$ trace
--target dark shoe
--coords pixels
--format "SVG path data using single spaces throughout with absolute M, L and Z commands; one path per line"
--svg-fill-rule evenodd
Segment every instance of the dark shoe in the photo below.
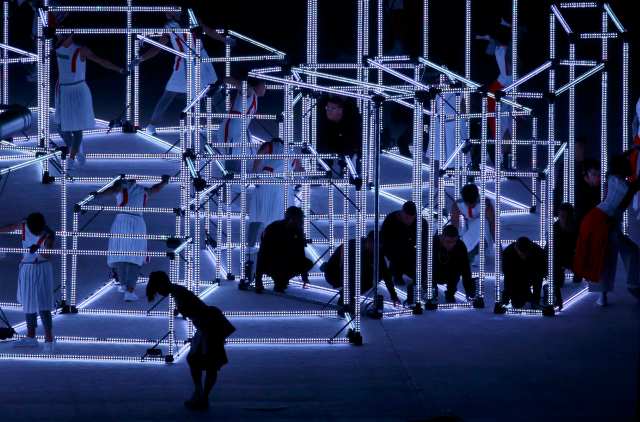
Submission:
M 263 292 L 264 290 L 264 286 L 261 280 L 255 282 L 255 292 L 259 294 Z
M 455 294 L 456 293 L 452 292 L 447 291 L 446 293 L 445 291 L 445 297 L 446 303 L 456 303 Z
M 274 285 L 273 291 L 279 293 L 285 293 L 286 287 L 278 285 Z

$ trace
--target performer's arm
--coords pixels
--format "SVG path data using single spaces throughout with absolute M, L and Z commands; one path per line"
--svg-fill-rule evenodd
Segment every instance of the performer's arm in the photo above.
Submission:
M 153 46 L 147 50 L 141 55 L 140 55 L 138 59 L 138 63 L 140 63 L 155 57 L 159 54 L 162 50 L 158 47 Z M 170 40 L 168 35 L 165 34 L 157 41 L 165 45 L 167 45 L 168 44 Z
M 262 159 L 257 159 L 253 161 L 253 166 L 252 171 L 256 174 L 259 170 Z M 258 155 L 266 154 L 267 148 L 267 144 L 265 141 L 259 148 L 257 152 Z
M 162 181 L 159 183 L 155 184 L 149 188 L 145 188 L 145 191 L 149 194 L 155 194 L 159 192 L 169 183 L 170 177 L 169 175 L 163 175 L 162 177 Z
M 81 56 L 94 62 L 107 69 L 112 70 L 118 73 L 125 74 L 125 69 L 114 64 L 108 60 L 102 58 L 96 55 L 91 50 L 86 47 L 82 47 Z
M 461 212 L 457 204 L 457 202 L 454 202 L 452 206 L 451 217 L 451 221 L 452 225 L 459 229 L 460 223 Z

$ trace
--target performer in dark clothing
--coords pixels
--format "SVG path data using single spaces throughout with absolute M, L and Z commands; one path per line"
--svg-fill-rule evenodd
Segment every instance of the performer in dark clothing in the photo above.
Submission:
M 195 388 L 194 396 L 185 402 L 185 406 L 192 410 L 206 410 L 209 405 L 209 395 L 217 379 L 217 373 L 228 361 L 224 346 L 225 340 L 236 330 L 217 307 L 207 305 L 192 292 L 182 286 L 171 283 L 167 273 L 160 271 L 150 273 L 146 291 L 147 297 L 150 302 L 154 300 L 156 293 L 164 297 L 171 295 L 174 299 L 177 311 L 192 322 L 196 328 L 187 359 Z M 202 382 L 202 372 L 206 373 L 204 388 Z
M 301 274 L 304 283 L 308 283 L 308 273 L 313 266 L 313 262 L 305 256 L 306 241 L 303 229 L 304 213 L 300 208 L 293 206 L 287 209 L 285 213 L 285 219 L 276 221 L 267 226 L 262 235 L 257 261 L 256 276 L 256 293 L 264 290 L 262 279 L 263 275 L 269 275 L 274 280 L 274 291 L 283 293 L 287 287 L 290 279 Z
M 374 250 L 373 231 L 370 231 L 366 238 L 361 241 L 362 248 L 361 285 L 361 291 L 363 294 L 374 287 L 378 280 L 374 284 Z M 341 300 L 343 300 L 343 288 L 344 284 L 343 275 L 343 263 L 344 245 L 340 245 L 334 252 L 328 261 L 321 267 L 327 282 L 335 288 L 340 289 Z M 379 275 L 382 278 L 394 304 L 399 304 L 400 301 L 396 293 L 391 274 L 381 253 L 379 256 Z M 355 252 L 356 240 L 352 238 L 349 242 L 349 280 L 350 304 L 354 304 L 355 272 Z
M 553 224 L 554 247 L 554 257 L 553 261 L 554 267 L 554 293 L 557 306 L 562 310 L 563 304 L 561 289 L 564 285 L 566 269 L 573 271 L 573 262 L 574 260 L 578 235 L 578 228 L 574 216 L 574 207 L 569 203 L 564 203 L 559 206 L 558 213 L 558 220 Z M 574 275 L 573 281 L 578 283 L 583 280 L 579 277 Z M 548 253 L 548 247 L 545 247 L 545 252 Z
M 461 277 L 467 298 L 472 299 L 475 295 L 475 284 L 472 278 L 470 264 L 468 257 L 468 252 L 464 242 L 460 238 L 458 230 L 454 225 L 447 225 L 442 229 L 442 234 L 433 236 L 433 276 L 434 286 L 440 284 L 447 286 L 445 297 L 447 303 L 455 303 L 455 293 L 457 289 L 457 285 Z
M 417 212 L 415 203 L 408 201 L 403 204 L 402 209 L 391 213 L 387 215 L 382 225 L 380 233 L 383 254 L 390 262 L 390 270 L 394 278 L 394 284 L 404 284 L 402 277 L 405 274 L 415 281 L 416 265 L 416 218 Z M 428 223 L 423 219 L 423 255 L 423 262 L 426 262 L 426 247 Z
M 599 204 L 601 200 L 600 193 L 601 178 L 600 171 L 600 162 L 596 160 L 584 160 L 580 177 L 576 179 L 575 202 L 575 214 L 578 227 L 585 215 Z
M 508 246 L 502 253 L 502 267 L 504 278 L 504 285 L 502 295 L 502 304 L 507 305 L 510 300 L 514 308 L 522 308 L 529 301 L 534 308 L 539 306 L 541 294 L 542 283 L 546 274 L 547 264 L 545 253 L 541 247 L 526 237 L 521 237 L 515 242 Z
M 362 124 L 360 115 L 355 104 L 337 96 L 333 96 L 325 100 L 319 100 L 320 115 L 318 120 L 317 149 L 319 153 L 330 153 L 348 156 L 353 159 L 361 157 L 362 128 Z M 328 164 L 337 171 L 342 169 L 330 160 L 328 160 Z

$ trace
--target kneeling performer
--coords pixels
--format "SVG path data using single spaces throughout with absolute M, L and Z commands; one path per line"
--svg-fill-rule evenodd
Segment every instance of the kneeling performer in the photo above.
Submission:
M 285 219 L 276 221 L 267 226 L 262 235 L 257 261 L 256 278 L 256 293 L 264 290 L 262 279 L 263 275 L 269 275 L 274 280 L 274 291 L 283 293 L 288 286 L 290 279 L 301 274 L 303 282 L 308 283 L 308 272 L 313 268 L 313 263 L 305 254 L 305 247 L 306 243 L 303 229 L 304 213 L 299 207 L 292 206 L 285 211 Z

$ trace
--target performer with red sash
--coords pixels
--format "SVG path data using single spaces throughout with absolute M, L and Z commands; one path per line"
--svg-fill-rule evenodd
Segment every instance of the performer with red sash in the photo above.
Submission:
M 631 169 L 629 163 L 629 156 L 632 151 L 628 151 L 624 154 L 616 156 L 611 160 L 609 173 L 607 179 L 606 195 L 602 202 L 588 213 L 581 223 L 574 264 L 574 273 L 578 276 L 590 281 L 590 290 L 601 292 L 597 302 L 601 306 L 606 306 L 608 302 L 607 293 L 613 290 L 616 273 L 618 253 L 621 256 L 627 276 L 627 285 L 630 292 L 640 299 L 640 278 L 639 251 L 638 246 L 627 236 L 621 230 L 622 217 L 633 197 L 640 188 L 639 178 L 632 182 L 627 180 L 631 175 Z M 636 151 L 640 146 L 635 146 Z
M 147 234 L 146 226 L 141 208 L 145 207 L 149 196 L 158 192 L 169 183 L 169 175 L 164 175 L 161 182 L 148 188 L 138 185 L 135 180 L 119 180 L 110 188 L 102 192 L 91 192 L 96 197 L 111 194 L 116 196 L 116 205 L 123 210 L 116 215 L 110 230 L 111 234 L 139 235 L 143 236 Z M 134 301 L 138 300 L 135 290 L 140 270 L 145 261 L 145 256 L 139 255 L 108 255 L 107 260 L 108 264 L 116 275 L 120 284 L 119 292 L 124 293 L 124 301 Z M 127 238 L 109 237 L 109 252 L 126 252 L 137 251 L 144 252 L 147 248 L 147 240 L 143 238 Z

